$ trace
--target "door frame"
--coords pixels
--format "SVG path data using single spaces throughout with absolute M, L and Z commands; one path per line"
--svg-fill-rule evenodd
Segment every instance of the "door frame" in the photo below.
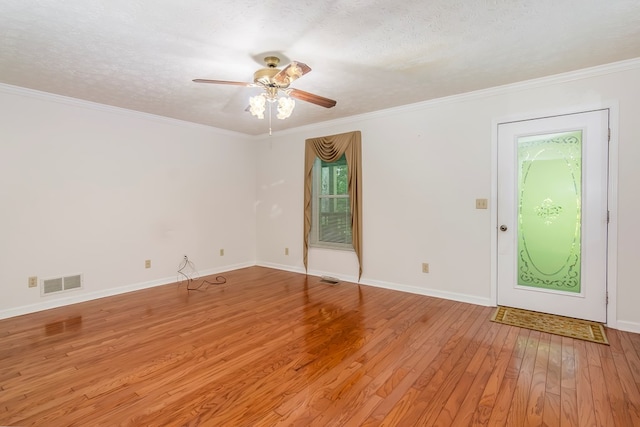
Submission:
M 497 198 L 498 186 L 498 125 L 516 121 L 532 120 L 579 113 L 596 110 L 608 109 L 610 133 L 608 152 L 608 197 L 609 223 L 607 237 L 607 283 L 608 303 L 606 308 L 607 316 L 607 326 L 617 328 L 617 244 L 618 172 L 618 101 L 610 101 L 601 103 L 577 106 L 554 110 L 550 109 L 532 113 L 522 113 L 492 119 L 491 154 L 491 201 L 490 205 L 491 231 L 491 292 L 490 301 L 492 306 L 497 306 L 498 270 L 498 264 L 497 260 L 498 248 L 497 242 L 498 238 Z

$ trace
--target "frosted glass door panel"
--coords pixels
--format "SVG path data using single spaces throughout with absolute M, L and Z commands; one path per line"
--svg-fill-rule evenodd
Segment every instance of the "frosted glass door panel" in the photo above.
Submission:
M 518 285 L 577 293 L 581 292 L 581 217 L 582 195 L 582 131 L 557 134 L 520 137 L 517 142 L 518 158 L 518 277 Z

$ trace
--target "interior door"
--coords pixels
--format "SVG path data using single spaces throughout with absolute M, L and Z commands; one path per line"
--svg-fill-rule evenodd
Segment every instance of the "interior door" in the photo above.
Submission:
M 499 124 L 498 129 L 497 282 L 497 303 L 502 305 L 602 322 L 606 322 L 607 274 L 607 235 L 608 213 L 607 206 L 609 111 L 604 109 L 586 112 Z

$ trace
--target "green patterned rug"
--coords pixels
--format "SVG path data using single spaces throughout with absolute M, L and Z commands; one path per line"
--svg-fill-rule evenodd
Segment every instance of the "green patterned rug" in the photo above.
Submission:
M 503 306 L 499 306 L 490 320 L 495 322 L 563 336 L 609 345 L 603 325 L 599 323 L 590 321 L 537 312 Z

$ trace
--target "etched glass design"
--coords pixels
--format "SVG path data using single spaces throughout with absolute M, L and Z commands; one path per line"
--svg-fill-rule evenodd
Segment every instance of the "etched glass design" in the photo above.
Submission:
M 581 291 L 581 218 L 582 196 L 582 130 L 562 133 L 521 137 L 517 138 L 518 180 L 518 285 L 577 293 Z

